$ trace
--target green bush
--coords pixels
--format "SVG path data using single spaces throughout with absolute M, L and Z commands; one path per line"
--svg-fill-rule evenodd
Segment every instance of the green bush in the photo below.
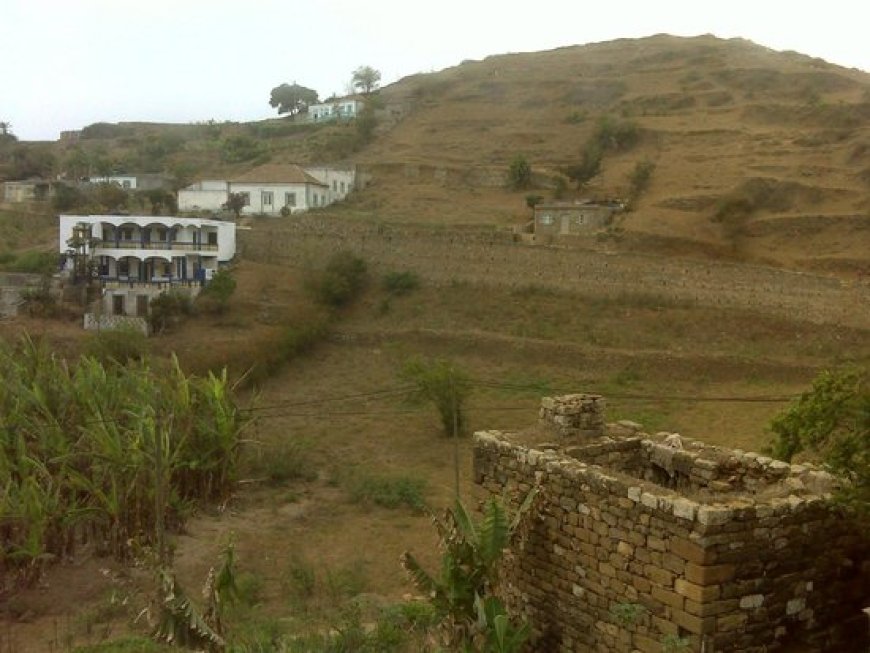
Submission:
M 517 155 L 511 163 L 508 172 L 508 184 L 512 189 L 517 190 L 528 188 L 531 184 L 532 176 L 532 170 L 531 166 L 523 155 Z
M 7 266 L 8 271 L 24 273 L 50 275 L 57 271 L 58 265 L 58 257 L 56 253 L 33 251 L 27 251 L 15 256 L 13 253 L 12 258 Z
M 413 358 L 405 363 L 400 376 L 414 385 L 414 389 L 408 397 L 414 401 L 428 401 L 433 403 L 438 411 L 445 435 L 452 435 L 455 428 L 461 435 L 465 430 L 465 406 L 472 389 L 471 380 L 465 372 L 447 360 L 428 360 L 421 358 Z
M 200 293 L 198 303 L 205 312 L 219 314 L 226 312 L 230 299 L 236 288 L 237 283 L 232 274 L 228 269 L 224 268 L 217 271 L 212 278 Z
M 190 296 L 182 291 L 172 290 L 163 292 L 155 298 L 151 300 L 150 305 L 149 325 L 154 333 L 162 333 L 176 327 L 184 317 L 190 315 L 192 311 L 192 304 Z
M 655 163 L 648 159 L 637 162 L 628 177 L 630 188 L 630 196 L 632 200 L 637 199 L 648 187 L 653 173 L 656 167 Z
M 382 283 L 383 289 L 389 293 L 397 296 L 407 294 L 419 288 L 420 284 L 420 278 L 414 271 L 406 271 L 404 272 L 392 272 L 384 275 Z
M 403 476 L 361 476 L 352 478 L 348 484 L 348 488 L 352 500 L 357 503 L 372 504 L 387 508 L 393 509 L 405 506 L 417 511 L 425 510 L 426 505 L 423 495 L 426 485 L 421 477 Z
M 284 440 L 277 446 L 265 448 L 257 453 L 255 459 L 247 463 L 248 473 L 259 478 L 263 478 L 271 485 L 281 485 L 291 481 L 315 481 L 318 477 L 318 470 L 312 459 L 308 442 L 295 439 Z
M 635 122 L 628 120 L 623 120 L 606 115 L 600 118 L 595 131 L 592 137 L 592 141 L 597 144 L 601 151 L 627 151 L 636 145 L 640 138 L 640 130 Z
M 142 331 L 132 326 L 123 326 L 115 329 L 99 331 L 87 339 L 85 347 L 86 355 L 96 359 L 105 365 L 110 362 L 124 364 L 130 361 L 144 360 L 148 352 L 147 338 Z
M 341 251 L 334 255 L 327 264 L 324 270 L 308 279 L 305 286 L 317 302 L 333 308 L 338 308 L 349 304 L 358 296 L 368 283 L 368 272 L 366 262 L 349 251 Z

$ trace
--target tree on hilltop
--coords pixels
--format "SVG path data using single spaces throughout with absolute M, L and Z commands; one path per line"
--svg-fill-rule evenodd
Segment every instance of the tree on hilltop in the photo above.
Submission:
M 292 116 L 307 108 L 309 106 L 318 102 L 318 93 L 314 90 L 300 85 L 295 82 L 289 85 L 285 83 L 272 89 L 269 104 L 273 107 L 277 107 L 279 114 L 289 113 Z
M 369 66 L 362 66 L 353 71 L 352 82 L 352 87 L 365 95 L 367 95 L 376 90 L 381 79 L 381 72 Z

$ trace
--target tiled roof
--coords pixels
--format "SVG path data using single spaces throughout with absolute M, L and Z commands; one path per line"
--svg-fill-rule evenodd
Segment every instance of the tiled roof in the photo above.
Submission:
M 295 164 L 266 164 L 253 169 L 228 181 L 232 183 L 240 182 L 245 183 L 304 183 L 325 186 L 326 184 L 309 174 L 302 168 Z

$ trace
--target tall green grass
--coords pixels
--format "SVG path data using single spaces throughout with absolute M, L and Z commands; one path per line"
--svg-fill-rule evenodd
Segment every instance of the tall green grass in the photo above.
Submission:
M 168 369 L 155 371 L 145 362 L 106 365 L 88 356 L 71 365 L 29 338 L 15 345 L 0 344 L 0 457 L 0 573 L 14 575 L 20 584 L 34 580 L 46 563 L 71 554 L 84 542 L 101 552 L 125 558 L 137 547 L 155 544 L 159 522 L 170 528 L 180 525 L 197 502 L 224 500 L 235 482 L 243 419 L 232 398 L 226 374 L 198 378 L 185 376 L 175 360 Z

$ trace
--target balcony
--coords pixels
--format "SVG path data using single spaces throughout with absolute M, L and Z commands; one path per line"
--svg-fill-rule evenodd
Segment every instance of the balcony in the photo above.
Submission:
M 149 241 L 139 240 L 120 240 L 103 240 L 97 241 L 94 248 L 99 249 L 160 250 L 169 250 L 187 252 L 218 252 L 218 244 L 199 243 L 180 241 L 165 241 L 153 240 Z

